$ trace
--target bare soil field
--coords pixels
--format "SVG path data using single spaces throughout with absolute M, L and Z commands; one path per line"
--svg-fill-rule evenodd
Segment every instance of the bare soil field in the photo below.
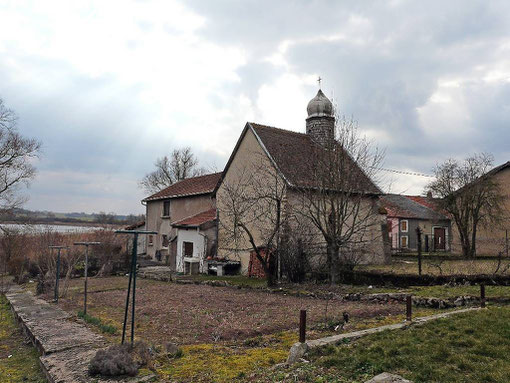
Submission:
M 272 293 L 257 289 L 239 289 L 231 287 L 215 287 L 204 285 L 186 285 L 146 280 L 137 280 L 136 307 L 136 336 L 152 343 L 174 342 L 180 344 L 195 344 L 222 341 L 235 341 L 297 328 L 300 309 L 307 309 L 310 328 L 317 323 L 336 318 L 342 318 L 342 312 L 348 312 L 352 323 L 374 318 L 398 315 L 404 312 L 403 304 L 373 304 L 353 302 L 346 303 L 336 299 L 324 300 L 311 297 L 299 297 Z M 88 314 L 100 318 L 103 323 L 113 325 L 119 330 L 116 336 L 121 332 L 128 281 L 127 277 L 89 278 Z M 60 299 L 59 305 L 66 310 L 76 314 L 83 307 L 83 279 L 72 280 L 66 297 Z M 46 298 L 51 299 L 51 293 Z

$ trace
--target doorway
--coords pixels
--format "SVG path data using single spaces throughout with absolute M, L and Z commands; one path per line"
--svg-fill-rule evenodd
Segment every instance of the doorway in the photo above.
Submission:
M 434 230 L 434 250 L 444 250 L 446 249 L 445 242 L 446 237 L 445 228 L 443 227 L 435 227 Z

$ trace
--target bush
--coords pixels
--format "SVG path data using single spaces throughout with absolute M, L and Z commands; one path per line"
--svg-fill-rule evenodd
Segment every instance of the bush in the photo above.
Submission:
M 130 345 L 114 345 L 104 350 L 99 350 L 89 364 L 89 375 L 96 375 L 111 376 L 111 377 L 124 375 L 135 376 L 138 372 L 139 365 L 133 359 L 130 353 Z

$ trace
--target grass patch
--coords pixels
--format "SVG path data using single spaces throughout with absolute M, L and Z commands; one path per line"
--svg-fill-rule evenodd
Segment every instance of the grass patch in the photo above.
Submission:
M 510 315 L 510 307 L 503 307 L 462 314 L 450 318 L 433 321 L 421 326 L 399 331 L 389 331 L 365 337 L 355 342 L 337 347 L 331 347 L 318 351 L 314 356 L 314 363 L 321 368 L 334 369 L 348 381 L 364 381 L 384 371 L 396 373 L 416 382 L 471 382 L 475 383 L 490 382 L 507 382 L 510 375 L 510 323 L 507 319 Z
M 499 275 L 510 275 L 510 269 L 505 268 L 510 262 L 509 258 L 504 258 L 498 270 L 498 259 L 435 259 L 432 257 L 425 257 L 422 262 L 422 275 L 438 276 L 443 275 L 479 275 L 484 274 L 489 275 L 494 274 L 497 270 Z M 394 256 L 390 264 L 378 265 L 361 265 L 356 267 L 356 270 L 380 273 L 388 273 L 397 275 L 404 274 L 418 275 L 418 262 L 417 258 L 405 257 L 399 258 Z
M 19 383 L 24 382 L 41 383 L 45 383 L 46 381 L 39 367 L 39 356 L 36 350 L 32 345 L 27 343 L 21 331 L 17 326 L 11 312 L 6 298 L 0 294 L 0 382 Z
M 96 326 L 104 333 L 113 335 L 117 333 L 117 329 L 115 326 L 103 323 L 100 318 L 95 317 L 88 314 L 86 314 L 82 311 L 78 311 L 78 317 L 82 319 L 86 322 L 95 326 Z

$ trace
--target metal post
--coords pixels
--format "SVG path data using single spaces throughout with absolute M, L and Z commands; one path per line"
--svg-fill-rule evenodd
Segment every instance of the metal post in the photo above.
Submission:
M 301 310 L 300 313 L 299 333 L 299 341 L 300 343 L 304 343 L 306 339 L 306 310 Z
M 421 235 L 421 230 L 418 226 L 416 229 L 417 238 L 418 258 L 418 270 L 420 277 L 422 273 L 422 251 L 421 244 L 422 246 Z
M 485 284 L 482 283 L 480 286 L 480 290 L 481 304 L 481 308 L 485 308 L 486 306 L 486 301 L 485 288 Z
M 86 246 L 85 263 L 84 276 L 85 280 L 84 283 L 84 315 L 88 314 L 87 313 L 87 300 L 88 280 L 88 256 L 89 246 Z
M 61 250 L 61 248 L 58 248 L 57 262 L 56 277 L 55 285 L 54 298 L 55 303 L 58 303 L 59 295 L 59 286 L 60 270 Z
M 135 310 L 136 288 L 136 280 L 137 272 L 136 268 L 137 264 L 137 249 L 138 233 L 134 233 L 133 246 L 133 256 L 132 254 L 133 260 L 132 264 L 133 282 L 133 289 L 132 306 L 132 310 L 131 333 L 131 347 L 133 347 L 134 341 L 135 316 Z
M 136 284 L 137 247 L 138 235 L 141 234 L 159 234 L 155 231 L 133 230 L 118 230 L 114 233 L 123 234 L 134 234 L 133 243 L 132 254 L 131 267 L 129 275 L 128 292 L 127 291 L 123 328 L 122 339 L 121 343 L 124 344 L 125 341 L 129 307 L 130 296 L 131 290 L 131 286 L 133 283 L 133 288 L 131 322 L 131 347 L 134 343 L 135 315 Z
M 56 273 L 55 278 L 56 278 L 55 282 L 54 291 L 54 302 L 58 304 L 59 294 L 59 283 L 60 273 L 61 253 L 61 249 L 67 248 L 67 246 L 54 245 L 50 245 L 49 248 L 52 249 L 58 249 L 57 258 Z
M 133 259 L 131 262 L 131 269 L 129 273 L 129 277 L 128 290 L 126 300 L 125 310 L 124 317 L 123 328 L 121 344 L 124 344 L 125 340 L 125 336 L 127 323 L 128 312 L 129 306 L 129 301 L 131 288 L 132 280 L 132 275 L 133 275 L 132 271 L 132 267 Z
M 92 245 L 98 245 L 102 243 L 100 242 L 75 242 L 74 245 L 81 245 L 86 247 L 85 259 L 84 278 L 85 278 L 84 285 L 84 311 L 83 309 L 84 314 L 87 314 L 87 307 L 88 285 L 88 264 L 89 246 Z
M 412 297 L 411 295 L 407 295 L 406 298 L 406 320 L 409 322 L 413 321 L 412 320 Z

